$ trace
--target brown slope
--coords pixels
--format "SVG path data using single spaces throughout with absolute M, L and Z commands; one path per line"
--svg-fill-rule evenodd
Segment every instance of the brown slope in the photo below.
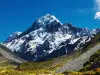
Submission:
M 0 44 L 0 58 L 1 60 L 0 61 L 9 61 L 18 63 L 22 63 L 26 62 L 26 61 L 22 59 L 12 52 L 2 44 Z

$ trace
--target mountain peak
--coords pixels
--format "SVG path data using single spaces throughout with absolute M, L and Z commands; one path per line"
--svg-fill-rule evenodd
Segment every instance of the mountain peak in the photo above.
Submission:
M 48 32 L 53 32 L 58 31 L 58 29 L 62 24 L 54 15 L 46 14 L 46 15 L 39 18 L 33 23 L 31 27 L 30 27 L 19 36 L 20 37 L 29 33 L 35 30 L 43 28 L 42 29 Z
M 46 15 L 41 17 L 36 20 L 36 23 L 40 25 L 45 25 L 53 23 L 51 22 L 56 22 L 62 24 L 54 15 L 46 14 Z

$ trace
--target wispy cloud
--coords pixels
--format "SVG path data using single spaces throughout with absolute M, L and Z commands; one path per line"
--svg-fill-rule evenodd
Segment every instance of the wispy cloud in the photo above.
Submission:
M 95 7 L 96 13 L 94 17 L 94 19 L 96 19 L 100 20 L 100 0 L 95 0 Z
M 86 14 L 92 12 L 91 8 L 87 8 L 81 9 L 80 8 L 76 10 L 77 13 L 82 14 Z

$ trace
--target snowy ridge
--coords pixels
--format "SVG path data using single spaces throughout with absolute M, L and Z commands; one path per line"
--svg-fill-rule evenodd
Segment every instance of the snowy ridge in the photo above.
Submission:
M 40 19 L 37 19 L 29 29 L 19 35 L 21 37 L 17 37 L 13 39 L 10 41 L 4 43 L 4 45 L 5 45 L 9 48 L 14 52 L 18 53 L 21 57 L 27 60 L 33 61 L 37 61 L 44 57 L 44 59 L 47 55 L 48 56 L 52 54 L 56 51 L 57 51 L 55 55 L 57 56 L 72 52 L 79 49 L 82 45 L 91 40 L 92 34 L 90 30 L 86 28 L 79 28 L 74 26 L 70 24 L 62 24 L 55 16 L 47 14 L 47 15 L 44 16 L 39 18 Z M 51 57 L 49 58 L 51 58 L 55 57 L 53 56 Z

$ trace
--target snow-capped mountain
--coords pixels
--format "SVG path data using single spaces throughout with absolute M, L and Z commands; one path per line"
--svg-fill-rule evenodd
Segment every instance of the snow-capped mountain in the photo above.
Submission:
M 8 38 L 4 44 L 5 45 L 9 48 L 14 52 L 18 54 L 21 57 L 27 60 L 34 61 L 38 61 L 42 59 L 47 59 L 62 55 L 64 55 L 64 54 L 72 52 L 79 49 L 82 45 L 91 40 L 92 34 L 90 30 L 86 28 L 79 28 L 72 25 L 68 23 L 64 24 L 62 24 L 54 15 L 50 15 L 48 14 L 44 16 L 37 19 L 32 25 L 32 26 L 25 31 L 21 33 L 18 33 L 18 35 L 13 35 Z M 10 40 L 8 39 L 11 38 Z

